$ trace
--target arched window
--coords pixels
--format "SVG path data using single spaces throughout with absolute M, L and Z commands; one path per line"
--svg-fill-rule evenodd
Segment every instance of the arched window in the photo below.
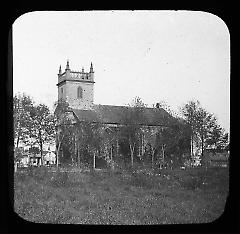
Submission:
M 79 86 L 77 90 L 77 98 L 82 98 L 82 88 Z
M 60 98 L 63 98 L 63 88 L 61 88 L 60 91 Z

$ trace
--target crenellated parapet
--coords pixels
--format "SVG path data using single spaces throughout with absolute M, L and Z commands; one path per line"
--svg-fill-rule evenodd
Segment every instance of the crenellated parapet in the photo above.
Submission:
M 70 78 L 75 79 L 88 80 L 93 81 L 92 78 L 91 73 L 74 71 L 70 71 Z
M 61 66 L 60 65 L 58 76 L 58 82 L 57 86 L 58 86 L 63 83 L 61 82 L 68 81 L 75 81 L 91 83 L 95 83 L 94 80 L 94 73 L 92 64 L 91 62 L 90 71 L 88 72 L 84 72 L 84 68 L 82 68 L 82 71 L 75 71 L 71 70 L 69 65 L 69 61 L 67 61 L 67 63 L 66 67 L 65 72 L 62 73 L 61 68 Z

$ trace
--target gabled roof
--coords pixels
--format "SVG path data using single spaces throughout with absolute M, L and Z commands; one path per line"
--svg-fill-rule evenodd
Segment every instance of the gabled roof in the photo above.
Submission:
M 83 122 L 103 123 L 106 124 L 117 124 L 124 125 L 128 123 L 128 117 L 135 114 L 134 108 L 126 106 L 101 105 L 94 105 L 91 110 L 86 110 L 72 109 L 73 113 L 78 120 L 78 121 Z M 140 117 L 138 122 L 140 125 L 153 126 L 168 126 L 176 120 L 167 112 L 161 108 L 143 108 L 141 111 Z

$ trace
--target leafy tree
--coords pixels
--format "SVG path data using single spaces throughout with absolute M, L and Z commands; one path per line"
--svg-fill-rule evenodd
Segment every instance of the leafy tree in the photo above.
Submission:
M 96 165 L 96 158 L 100 156 L 100 151 L 103 150 L 103 147 L 107 147 L 108 140 L 105 127 L 102 124 L 98 123 L 78 122 L 76 125 L 75 134 L 76 140 L 76 144 L 78 145 L 74 145 L 74 146 L 77 151 L 77 161 L 79 166 L 80 164 L 80 152 L 86 154 L 86 151 L 89 156 L 92 156 L 92 159 L 90 163 L 93 165 L 93 169 L 95 169 Z M 88 164 L 89 162 L 89 158 L 88 160 Z
M 222 150 L 225 149 L 223 150 L 229 149 L 229 143 L 230 145 L 229 140 L 229 134 L 224 132 L 224 130 L 222 130 L 222 133 L 217 143 L 216 142 L 217 147 L 216 148 L 220 150 Z
M 190 101 L 184 105 L 181 109 L 183 116 L 190 128 L 191 142 L 191 156 L 193 156 L 193 148 L 194 140 L 196 137 L 197 129 L 197 118 L 196 120 L 198 110 L 200 106 L 200 102 L 198 101 Z
M 154 165 L 154 156 L 156 151 L 160 146 L 161 144 L 164 148 L 163 144 L 159 138 L 159 135 L 161 130 L 157 129 L 150 129 L 150 134 L 147 134 L 147 140 L 150 147 L 151 160 L 152 168 Z
M 81 157 L 85 162 L 90 163 L 94 161 L 95 159 L 91 161 L 89 157 L 91 155 L 88 155 L 94 152 L 92 151 L 90 152 L 89 150 L 92 146 L 92 142 L 94 139 L 94 130 L 92 125 L 91 127 L 91 123 L 85 122 L 78 122 L 74 131 L 74 135 L 75 137 L 74 142 L 75 144 L 71 146 L 73 146 L 75 151 L 74 154 L 76 155 L 76 159 L 79 166 Z M 97 155 L 93 155 L 94 157 Z M 70 141 L 69 144 L 70 146 Z
M 100 152 L 104 146 L 107 146 L 109 134 L 106 134 L 106 130 L 102 124 L 98 123 L 79 122 L 75 122 L 75 119 L 72 119 L 70 114 L 72 111 L 68 103 L 63 100 L 61 100 L 55 103 L 55 113 L 54 113 L 56 125 L 57 139 L 57 157 L 61 147 L 67 149 L 67 150 L 71 156 L 72 162 L 73 163 L 77 162 L 78 165 L 80 165 L 80 159 L 86 158 L 87 162 L 92 164 L 94 169 L 96 165 L 96 157 L 98 157 Z M 87 158 L 85 156 L 91 156 Z
M 40 151 L 38 147 L 32 147 L 29 149 L 29 153 L 37 154 L 41 152 Z
M 162 100 L 160 101 L 156 104 L 157 109 L 158 108 L 161 108 L 165 110 L 167 112 L 173 117 L 176 118 L 180 118 L 180 117 L 179 113 L 178 113 L 172 109 L 166 101 Z
M 67 148 L 73 149 L 72 144 L 71 138 L 72 140 L 73 134 L 72 136 L 73 130 L 72 119 L 70 118 L 69 113 L 71 110 L 69 106 L 69 103 L 63 100 L 60 100 L 54 103 L 55 109 L 53 118 L 53 122 L 55 126 L 56 142 L 56 149 L 57 163 L 57 167 L 59 163 L 59 158 L 60 150 L 63 144 L 63 143 L 65 139 L 65 145 L 67 145 Z
M 92 154 L 93 158 L 93 169 L 95 169 L 96 165 L 96 157 L 101 148 L 102 144 L 103 146 L 103 142 L 104 138 L 103 137 L 104 129 L 102 125 L 98 123 L 94 124 L 89 124 L 88 127 L 89 130 L 85 133 L 87 133 L 87 147 L 90 153 Z
M 201 153 L 203 158 L 204 151 L 206 146 L 209 145 L 207 146 L 222 147 L 219 145 L 223 144 L 227 144 L 227 141 L 228 135 L 225 134 L 224 131 L 217 122 L 217 120 L 215 116 L 207 111 L 203 108 L 201 106 L 199 101 L 193 102 L 195 101 L 190 101 L 182 108 L 182 112 L 184 116 L 186 121 L 189 125 L 191 130 L 191 148 L 192 149 L 193 144 L 193 140 L 200 139 L 201 145 Z M 193 151 L 191 150 L 191 154 Z
M 181 159 L 181 157 L 189 148 L 189 140 L 191 136 L 191 130 L 185 122 L 176 111 L 174 111 L 165 101 L 161 101 L 156 104 L 156 108 L 161 108 L 166 111 L 170 115 L 165 119 L 165 123 L 167 123 L 168 127 L 160 128 L 155 135 L 156 138 L 153 145 L 155 149 L 155 154 L 158 155 L 157 161 L 164 165 L 170 156 L 176 156 L 170 160 L 174 160 Z M 152 155 L 152 165 L 154 160 L 154 155 Z
M 213 115 L 209 113 L 201 107 L 200 106 L 196 113 L 196 130 L 201 140 L 201 149 L 202 157 L 205 147 L 205 143 L 207 136 L 208 138 L 211 133 L 213 127 L 216 126 L 216 119 Z
M 143 102 L 140 97 L 135 97 L 132 102 L 129 109 L 127 109 L 126 113 L 124 113 L 125 126 L 122 127 L 120 131 L 121 138 L 126 139 L 128 143 L 130 151 L 131 161 L 131 165 L 133 168 L 134 162 L 134 155 L 138 147 L 139 141 L 139 137 L 141 134 L 141 129 L 140 125 L 143 119 L 143 113 L 144 109 L 146 106 Z
M 23 93 L 23 94 L 14 95 L 13 100 L 13 104 L 14 126 L 14 135 L 15 143 L 16 147 L 19 147 L 19 143 L 20 141 L 26 145 L 34 146 L 36 143 L 39 145 L 40 151 L 42 156 L 44 142 L 45 142 L 53 138 L 52 137 L 54 132 L 54 127 L 53 118 L 47 106 L 43 105 L 44 104 L 35 105 L 33 100 L 27 95 Z
M 181 162 L 182 160 L 183 154 L 184 154 L 189 151 L 190 135 L 189 130 L 185 124 L 179 121 L 173 125 L 170 126 L 166 128 L 163 128 L 159 136 L 161 145 L 161 154 L 164 159 L 169 162 L 174 163 Z
M 206 146 L 210 146 L 215 149 L 218 150 L 222 150 L 226 148 L 229 143 L 229 137 L 228 133 L 225 133 L 224 129 L 219 125 L 216 123 L 215 123 L 212 128 L 205 140 Z
M 40 105 L 33 106 L 30 111 L 31 122 L 30 123 L 28 127 L 28 129 L 30 133 L 30 137 L 34 139 L 37 144 L 38 144 L 40 149 L 41 157 L 43 157 L 43 144 L 51 139 L 54 132 L 54 125 L 53 118 L 50 113 L 49 109 L 46 105 L 42 104 L 38 104 Z
M 113 170 L 115 165 L 113 157 L 114 151 L 114 145 L 116 145 L 116 153 L 118 157 L 118 147 L 119 135 L 118 128 L 114 127 L 107 126 L 103 126 L 102 128 L 101 137 L 100 154 L 101 152 L 104 158 L 107 163 L 111 168 Z
M 14 150 L 14 162 L 20 162 L 21 159 L 23 155 L 23 149 L 20 147 L 16 148 Z
M 33 107 L 34 103 L 30 96 L 27 95 L 23 93 L 23 94 L 14 95 L 13 100 L 13 109 L 14 129 L 14 133 L 15 145 L 18 149 L 19 143 L 21 140 L 24 144 L 25 143 L 27 142 L 29 138 L 29 134 L 28 127 L 31 123 L 30 111 Z

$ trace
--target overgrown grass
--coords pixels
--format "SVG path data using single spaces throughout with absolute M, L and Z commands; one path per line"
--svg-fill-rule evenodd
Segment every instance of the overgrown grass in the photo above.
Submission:
M 207 169 L 167 170 L 155 171 L 155 174 L 150 174 L 145 171 L 121 171 L 113 172 L 109 171 L 87 172 L 63 172 L 59 171 L 53 172 L 45 168 L 35 168 L 28 172 L 15 174 L 15 211 L 23 218 L 34 222 L 53 223 L 76 223 L 99 224 L 153 224 L 176 223 L 193 223 L 210 222 L 219 217 L 223 211 L 228 190 L 228 173 L 227 169 Z

